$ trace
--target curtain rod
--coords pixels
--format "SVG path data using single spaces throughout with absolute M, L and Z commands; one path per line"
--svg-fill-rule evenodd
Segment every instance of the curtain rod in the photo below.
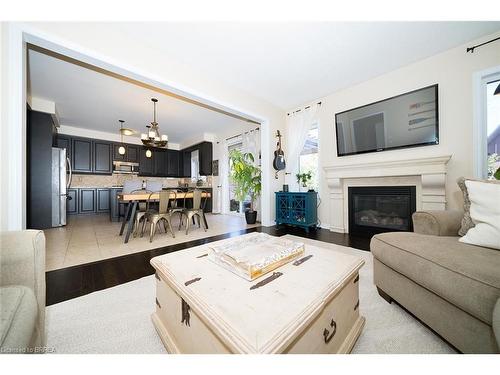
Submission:
M 495 38 L 477 45 L 470 47 L 469 46 L 466 50 L 466 54 L 467 53 L 469 52 L 474 53 L 474 49 L 482 46 L 493 42 L 499 40 L 500 40 L 500 37 L 496 37 L 498 38 Z
M 287 113 L 287 117 L 288 116 L 291 114 L 297 113 L 301 111 L 302 109 L 299 109 L 290 113 Z M 306 106 L 304 109 L 305 110 L 310 108 L 312 106 L 308 105 L 310 106 Z M 315 103 L 319 105 L 323 104 L 322 103 L 321 100 L 320 102 Z
M 235 138 L 242 136 L 243 134 L 247 134 L 254 131 L 258 131 L 260 130 L 259 126 L 258 128 L 253 129 L 249 131 L 244 132 L 240 134 L 235 135 L 231 137 L 224 139 L 227 141 L 232 139 Z M 219 143 L 218 141 L 217 143 Z

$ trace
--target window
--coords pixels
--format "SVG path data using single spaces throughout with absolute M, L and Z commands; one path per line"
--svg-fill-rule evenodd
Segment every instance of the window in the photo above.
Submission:
M 500 167 L 500 94 L 494 95 L 495 90 L 500 87 L 500 79 L 492 82 L 487 83 L 486 87 L 487 115 L 487 175 L 489 179 L 493 179 L 495 173 Z
M 237 200 L 234 194 L 234 185 L 229 177 L 229 213 L 236 213 L 240 214 L 244 212 L 248 208 L 250 208 L 250 198 L 248 195 L 243 203 Z M 243 152 L 243 144 L 240 140 L 240 142 L 234 143 L 228 146 L 228 156 L 232 150 L 236 149 Z M 232 164 L 230 159 L 228 160 L 229 166 L 229 175 L 231 175 L 232 168 Z
M 318 124 L 314 124 L 309 131 L 307 137 L 304 147 L 299 157 L 299 173 L 306 173 L 311 172 L 312 178 L 307 187 L 318 191 L 319 184 L 318 177 L 319 156 L 318 139 L 319 131 Z

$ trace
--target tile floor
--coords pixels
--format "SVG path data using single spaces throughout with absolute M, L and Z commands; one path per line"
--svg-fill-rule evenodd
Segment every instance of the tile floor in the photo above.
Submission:
M 209 228 L 206 233 L 202 228 L 192 225 L 187 237 L 184 230 L 178 232 L 176 226 L 177 218 L 174 219 L 175 238 L 169 233 L 157 232 L 151 244 L 148 236 L 134 238 L 131 236 L 127 245 L 123 241 L 123 236 L 119 236 L 121 223 L 111 222 L 108 214 L 94 215 L 68 216 L 68 226 L 44 230 L 46 238 L 46 270 L 49 271 L 57 269 L 143 251 L 193 240 L 227 233 L 260 225 L 247 225 L 244 217 L 229 215 L 218 215 L 206 214 Z

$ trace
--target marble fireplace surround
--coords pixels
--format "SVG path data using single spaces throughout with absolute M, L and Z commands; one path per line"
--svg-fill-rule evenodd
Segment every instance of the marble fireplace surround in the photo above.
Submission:
M 416 210 L 444 210 L 446 206 L 445 182 L 446 178 L 446 166 L 452 155 L 380 162 L 372 162 L 352 165 L 332 166 L 324 166 L 329 191 L 330 207 L 330 230 L 335 232 L 348 233 L 348 187 L 353 186 L 416 186 Z

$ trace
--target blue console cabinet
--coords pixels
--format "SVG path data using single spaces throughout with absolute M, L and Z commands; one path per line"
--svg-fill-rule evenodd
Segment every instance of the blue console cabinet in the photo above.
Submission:
M 314 227 L 318 224 L 317 213 L 317 192 L 275 192 L 276 206 L 276 225 L 284 224 L 302 227 L 308 232 L 310 227 Z

